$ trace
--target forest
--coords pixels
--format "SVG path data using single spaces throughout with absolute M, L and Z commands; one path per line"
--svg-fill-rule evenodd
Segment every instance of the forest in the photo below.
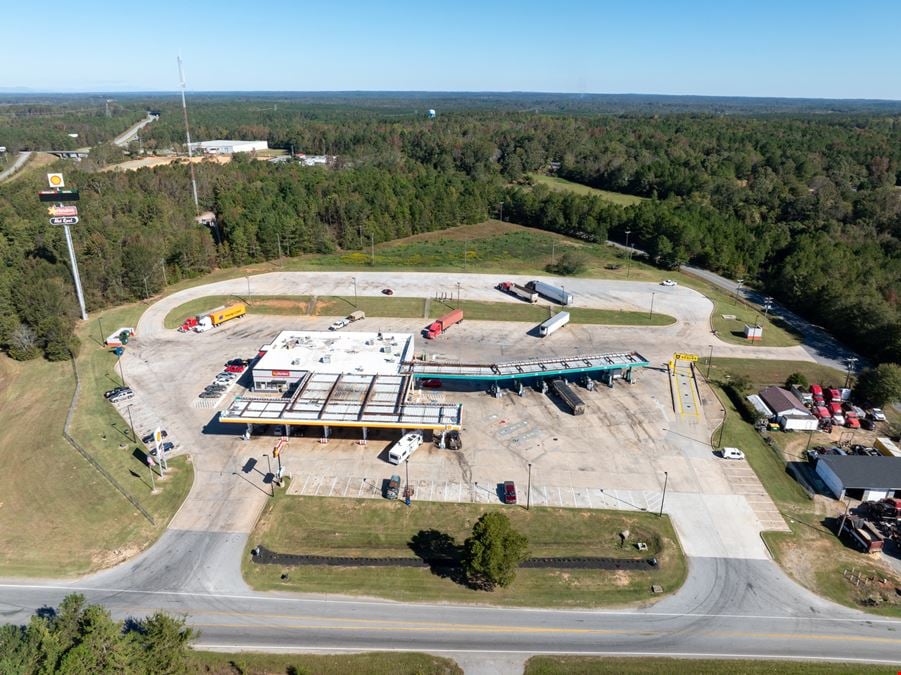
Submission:
M 190 107 L 193 137 L 264 139 L 273 147 L 339 157 L 328 170 L 262 162 L 243 156 L 226 165 L 201 164 L 197 171 L 202 207 L 219 215 L 218 231 L 195 225 L 187 167 L 178 164 L 126 173 L 97 172 L 98 161 L 65 167 L 68 182 L 81 188 L 83 220 L 78 232 L 79 259 L 90 308 L 131 300 L 159 290 L 164 283 L 214 269 L 275 258 L 280 250 L 290 255 L 361 248 L 370 243 L 487 219 L 503 201 L 504 219 L 593 241 L 629 239 L 662 268 L 690 263 L 754 283 L 861 352 L 881 361 L 901 362 L 901 244 L 901 110 L 890 108 L 774 112 L 774 107 L 724 114 L 629 108 L 617 113 L 596 111 L 583 101 L 565 99 L 556 110 L 544 99 L 528 112 L 500 103 L 456 101 L 432 121 L 424 115 L 428 99 L 385 97 L 360 100 L 207 97 Z M 47 227 L 34 194 L 39 176 L 0 185 L 0 252 L 5 266 L 0 281 L 0 303 L 14 310 L 0 318 L 0 341 L 12 355 L 63 358 L 71 345 L 70 284 L 61 232 Z M 142 131 L 142 146 L 150 152 L 181 148 L 184 130 L 175 99 L 133 102 L 132 119 L 146 104 L 162 111 L 161 119 Z M 564 179 L 649 199 L 624 208 L 593 197 L 555 192 L 531 183 L 529 174 L 552 169 Z

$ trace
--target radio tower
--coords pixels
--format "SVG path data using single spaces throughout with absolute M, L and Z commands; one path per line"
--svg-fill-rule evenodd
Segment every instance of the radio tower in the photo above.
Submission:
M 191 139 L 189 129 L 188 118 L 185 95 L 185 88 L 186 88 L 182 65 L 182 60 L 179 54 L 177 58 L 180 81 L 182 103 L 188 153 L 192 187 L 193 199 L 195 206 L 195 215 L 199 214 L 199 205 L 194 166 L 192 159 Z

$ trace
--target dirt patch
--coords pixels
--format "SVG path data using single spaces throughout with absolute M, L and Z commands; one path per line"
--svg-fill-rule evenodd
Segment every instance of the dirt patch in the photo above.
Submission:
M 143 550 L 144 546 L 136 544 L 131 544 L 125 547 L 108 551 L 98 551 L 91 556 L 92 568 L 99 569 L 105 569 L 121 563 L 135 556 Z
M 282 300 L 274 299 L 257 301 L 252 304 L 252 308 L 262 308 L 292 310 L 297 312 L 299 314 L 305 314 L 308 303 L 304 302 L 302 303 L 286 299 Z
M 405 244 L 441 240 L 447 240 L 462 241 L 470 239 L 483 239 L 513 232 L 535 232 L 529 228 L 518 225 L 491 219 L 482 223 L 465 225 L 438 231 L 423 233 L 377 245 L 376 249 L 383 247 L 393 248 Z

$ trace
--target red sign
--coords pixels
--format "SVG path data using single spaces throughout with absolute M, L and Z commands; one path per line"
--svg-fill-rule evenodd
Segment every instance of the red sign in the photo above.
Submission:
M 76 206 L 53 206 L 48 208 L 48 214 L 53 217 L 76 216 L 79 214 Z
M 272 377 L 286 377 L 290 376 L 290 371 L 282 370 L 272 370 Z

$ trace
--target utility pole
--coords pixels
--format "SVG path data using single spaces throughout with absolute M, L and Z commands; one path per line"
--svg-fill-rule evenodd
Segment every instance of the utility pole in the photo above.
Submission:
M 354 278 L 353 276 L 352 279 L 354 290 L 354 307 L 358 307 L 357 285 L 355 276 Z
M 457 308 L 461 307 L 460 306 L 461 281 L 460 283 L 459 280 L 456 284 L 457 288 Z
M 132 406 L 130 403 L 127 407 L 128 414 L 130 427 L 131 429 L 133 442 L 137 443 L 131 411 Z
M 742 286 L 745 280 L 742 278 L 737 280 L 736 295 L 737 298 L 740 297 Z
M 282 251 L 280 241 L 280 236 L 277 232 L 276 237 L 277 235 L 278 258 L 281 259 L 282 257 Z
M 120 376 L 122 380 L 122 386 L 125 387 L 127 386 L 125 379 L 124 374 L 122 363 L 122 358 L 120 355 L 117 360 L 120 372 Z
M 375 264 L 374 249 L 374 236 L 371 232 L 370 234 L 371 242 L 371 265 L 373 268 Z
M 468 240 L 464 239 L 463 257 L 464 267 L 464 272 L 466 272 L 467 268 L 467 260 L 468 256 L 467 254 L 468 244 Z
M 764 303 L 763 307 L 764 311 L 764 319 L 766 319 L 768 312 L 772 307 L 773 297 L 768 296 L 764 298 Z
M 726 423 L 726 412 L 724 408 L 720 408 L 723 415 L 723 420 L 720 429 L 719 440 L 716 447 L 722 447 L 724 431 Z
M 652 292 L 649 317 L 650 318 L 652 319 L 653 315 L 653 311 L 655 295 L 655 292 Z
M 86 322 L 88 318 L 78 267 L 72 238 L 70 229 L 68 225 L 64 225 L 64 231 L 71 264 L 73 277 L 82 318 Z
M 707 361 L 706 379 L 709 380 L 710 376 L 710 370 L 711 366 L 712 358 L 713 345 L 709 345 L 709 353 Z
M 856 357 L 850 357 L 846 359 L 847 365 L 847 372 L 845 384 L 845 388 L 848 388 L 850 386 L 850 382 L 853 372 L 854 366 L 859 359 Z
M 165 259 L 161 259 L 160 264 L 162 271 L 164 282 L 164 287 L 168 287 L 168 282 L 166 269 L 165 264 Z
M 530 510 L 531 484 L 531 473 L 532 463 L 528 463 L 528 476 L 527 499 L 527 510 Z
M 632 257 L 631 253 L 631 249 L 629 246 L 629 236 L 632 230 L 629 229 L 625 230 L 626 237 L 627 259 L 627 280 L 630 276 L 631 258 Z

